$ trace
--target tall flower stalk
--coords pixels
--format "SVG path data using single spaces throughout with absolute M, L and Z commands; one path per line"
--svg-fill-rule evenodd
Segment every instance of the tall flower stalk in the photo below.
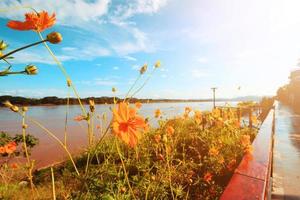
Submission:
M 124 161 L 122 157 L 122 155 L 120 151 L 119 146 L 117 142 L 117 140 L 115 140 L 115 144 L 119 157 L 121 161 L 122 166 L 126 181 L 128 186 L 133 198 L 134 199 L 136 200 L 136 198 L 130 183 L 127 172 L 126 167 Z
M 55 55 L 51 49 L 48 45 L 47 43 L 43 43 L 45 47 L 51 56 L 52 58 L 55 62 L 65 77 L 67 82 L 68 80 L 70 85 L 76 97 L 77 98 L 81 108 L 82 112 L 85 117 L 87 117 L 87 113 L 82 103 L 79 95 L 74 85 L 71 80 L 70 76 L 67 73 L 63 65 L 62 64 Z M 37 32 L 42 42 L 44 39 L 41 33 L 39 32 Z
M 33 166 L 34 166 L 32 161 L 30 159 L 26 142 L 26 133 L 27 125 L 25 121 L 25 118 L 26 112 L 28 109 L 27 107 L 23 107 L 22 110 L 21 114 L 22 116 L 22 132 L 23 142 L 23 146 L 25 153 L 25 154 L 27 161 L 28 174 L 28 178 L 30 182 L 30 185 L 32 193 L 33 195 L 34 189 L 33 178 L 32 174 Z
M 54 175 L 53 166 L 51 166 L 51 174 L 52 186 L 52 190 L 53 200 L 56 200 L 56 196 L 55 185 L 55 180 Z
M 159 68 L 161 65 L 160 61 L 157 61 L 154 65 L 153 69 L 150 73 L 147 78 L 144 82 L 130 97 L 131 98 L 133 98 L 137 93 L 143 89 L 153 75 L 157 68 Z M 145 68 L 145 64 L 140 70 L 140 75 L 139 77 L 146 72 L 147 68 L 146 66 Z

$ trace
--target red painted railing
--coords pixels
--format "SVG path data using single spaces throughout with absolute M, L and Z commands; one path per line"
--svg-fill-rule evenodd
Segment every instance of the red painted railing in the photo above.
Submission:
M 230 181 L 222 195 L 220 199 L 223 200 L 253 200 L 257 199 L 259 200 L 268 199 L 270 192 L 270 185 L 272 167 L 272 163 L 273 137 L 275 121 L 274 120 L 275 112 L 273 108 L 269 113 L 262 125 L 255 139 L 252 144 L 253 148 L 252 156 L 244 156 L 240 164 L 234 173 Z

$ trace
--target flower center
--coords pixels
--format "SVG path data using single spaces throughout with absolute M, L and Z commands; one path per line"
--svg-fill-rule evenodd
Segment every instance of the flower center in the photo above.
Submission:
M 129 123 L 127 122 L 121 122 L 119 125 L 119 130 L 124 131 L 122 132 L 127 132 L 129 127 Z

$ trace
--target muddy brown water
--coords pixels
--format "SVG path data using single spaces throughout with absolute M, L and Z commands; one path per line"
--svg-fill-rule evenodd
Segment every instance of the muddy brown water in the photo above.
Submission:
M 27 120 L 28 127 L 27 132 L 39 138 L 39 144 L 35 147 L 32 150 L 31 158 L 35 160 L 37 168 L 43 167 L 53 163 L 62 161 L 67 157 L 63 149 L 53 139 L 37 126 L 31 122 Z M 64 135 L 64 124 L 66 108 L 65 106 L 34 106 L 29 108 L 27 114 L 28 116 L 37 120 L 63 141 Z M 157 126 L 157 121 L 153 118 L 155 109 L 161 109 L 164 118 L 170 118 L 183 113 L 186 106 L 199 110 L 212 110 L 212 102 L 197 102 L 187 103 L 183 103 L 158 103 L 144 104 L 140 110 L 139 113 L 145 117 L 149 117 L 152 126 Z M 67 134 L 67 143 L 70 150 L 73 154 L 77 154 L 83 151 L 87 143 L 87 129 L 84 122 L 79 123 L 74 121 L 73 118 L 81 113 L 78 105 L 73 105 L 69 107 Z M 4 131 L 10 134 L 21 134 L 21 117 L 17 114 L 5 108 L 0 108 L 0 131 Z M 96 105 L 96 115 L 102 116 L 103 113 L 107 113 L 107 121 L 109 121 L 111 117 L 111 113 L 110 109 L 113 105 Z M 95 120 L 95 126 L 100 124 L 102 128 L 108 125 L 102 125 L 99 120 Z M 95 128 L 96 136 L 100 137 L 100 131 Z M 226 102 L 217 102 L 217 105 L 224 106 Z M 233 107 L 238 102 L 229 102 Z M 16 162 L 21 162 L 25 160 L 21 158 Z

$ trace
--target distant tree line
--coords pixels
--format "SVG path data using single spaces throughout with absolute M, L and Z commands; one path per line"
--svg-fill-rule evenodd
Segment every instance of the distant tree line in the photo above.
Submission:
M 282 103 L 288 105 L 295 111 L 299 113 L 300 113 L 300 82 L 290 82 L 290 83 L 285 85 L 281 87 L 277 90 L 277 94 L 276 98 Z
M 3 95 L 5 96 L 0 96 L 0 103 L 5 101 L 7 100 L 11 102 L 12 104 L 21 105 L 28 105 L 32 106 L 39 105 L 65 105 L 67 102 L 67 98 L 62 98 L 54 96 L 50 96 L 41 98 L 29 98 L 17 96 Z M 199 102 L 211 101 L 211 99 L 201 99 L 203 100 L 189 99 L 185 100 L 179 99 L 145 99 L 131 98 L 129 103 L 134 103 L 138 101 L 142 103 L 146 103 L 167 102 Z M 81 100 L 83 104 L 87 104 L 90 99 L 94 100 L 96 104 L 111 104 L 115 101 L 113 97 L 89 97 L 87 98 L 82 98 Z M 70 98 L 69 100 L 69 104 L 71 105 L 75 105 L 79 104 L 78 99 L 74 98 Z M 115 100 L 119 102 L 124 100 L 116 97 Z M 219 101 L 223 100 L 225 99 L 219 99 Z M 0 106 L 4 106 L 1 103 Z

